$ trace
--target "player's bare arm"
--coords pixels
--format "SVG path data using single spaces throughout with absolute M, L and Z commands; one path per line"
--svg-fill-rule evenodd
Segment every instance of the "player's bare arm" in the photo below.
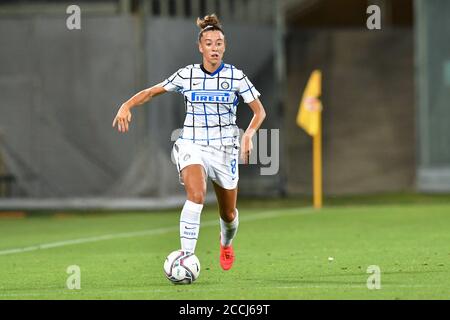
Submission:
M 164 93 L 168 91 L 159 84 L 141 91 L 136 94 L 124 103 L 120 107 L 113 121 L 112 125 L 114 128 L 117 123 L 118 127 L 118 132 L 127 132 L 129 129 L 129 124 L 131 121 L 132 116 L 131 113 L 131 108 L 136 106 L 141 105 L 151 100 L 152 98 Z
M 254 115 L 251 121 L 242 138 L 241 147 L 241 158 L 246 165 L 249 161 L 249 157 L 251 152 L 253 148 L 252 139 L 253 136 L 260 127 L 262 123 L 266 116 L 265 110 L 260 100 L 256 99 L 249 103 L 248 102 L 249 107 L 253 110 Z

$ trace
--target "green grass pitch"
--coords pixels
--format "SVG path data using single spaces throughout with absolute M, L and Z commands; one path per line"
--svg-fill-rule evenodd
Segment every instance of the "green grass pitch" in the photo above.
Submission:
M 173 285 L 165 278 L 162 267 L 166 254 L 179 248 L 178 210 L 149 213 L 139 212 L 87 213 L 32 215 L 22 219 L 0 219 L 0 299 L 246 299 L 450 299 L 450 204 L 405 202 L 396 204 L 358 203 L 349 205 L 340 203 L 323 208 L 320 212 L 299 203 L 278 201 L 248 202 L 240 207 L 240 227 L 235 241 L 236 263 L 230 271 L 225 272 L 220 269 L 218 258 L 219 223 L 215 205 L 207 206 L 202 214 L 202 224 L 196 252 L 202 267 L 199 279 L 193 285 Z M 81 273 L 81 289 L 69 290 L 66 284 L 68 277 L 67 268 L 72 265 L 79 265 Z M 371 275 L 366 269 L 374 264 L 380 268 L 381 289 L 369 289 L 366 282 Z

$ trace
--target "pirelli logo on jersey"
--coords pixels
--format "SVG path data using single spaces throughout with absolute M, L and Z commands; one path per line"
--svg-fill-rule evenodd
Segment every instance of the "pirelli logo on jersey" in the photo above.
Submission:
M 200 91 L 195 91 L 191 93 L 191 101 L 194 102 L 215 103 L 230 103 L 231 101 L 231 95 L 229 92 L 217 91 L 207 91 L 204 90 Z

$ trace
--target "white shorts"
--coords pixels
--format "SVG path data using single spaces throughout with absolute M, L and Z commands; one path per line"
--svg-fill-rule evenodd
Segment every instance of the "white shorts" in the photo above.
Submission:
M 172 151 L 173 159 L 177 167 L 179 174 L 180 183 L 184 185 L 181 174 L 181 171 L 187 166 L 194 164 L 199 164 L 203 166 L 206 176 L 223 188 L 226 189 L 235 189 L 237 186 L 239 177 L 238 170 L 238 161 L 239 151 L 237 146 L 222 146 L 200 145 L 195 143 L 177 140 L 174 144 Z

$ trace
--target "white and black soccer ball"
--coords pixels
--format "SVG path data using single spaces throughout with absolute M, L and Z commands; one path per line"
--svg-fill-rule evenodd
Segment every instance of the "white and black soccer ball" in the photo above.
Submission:
M 195 281 L 198 277 L 200 272 L 200 263 L 198 259 L 195 254 L 181 250 L 177 250 L 170 253 L 167 257 L 164 263 L 164 271 L 166 276 L 168 280 L 175 284 L 190 284 Z

